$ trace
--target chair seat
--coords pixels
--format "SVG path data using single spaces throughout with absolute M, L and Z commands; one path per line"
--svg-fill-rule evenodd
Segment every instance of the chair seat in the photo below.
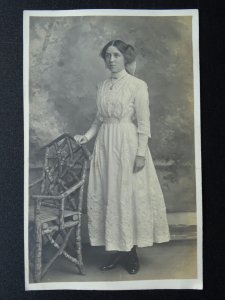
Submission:
M 56 220 L 59 218 L 59 210 L 60 209 L 43 206 L 42 205 L 40 212 L 40 219 L 41 223 L 44 223 Z M 64 218 L 66 218 L 73 217 L 73 221 L 78 221 L 79 217 L 78 212 L 70 210 L 64 210 Z M 29 209 L 29 222 L 34 222 L 34 206 L 30 206 Z

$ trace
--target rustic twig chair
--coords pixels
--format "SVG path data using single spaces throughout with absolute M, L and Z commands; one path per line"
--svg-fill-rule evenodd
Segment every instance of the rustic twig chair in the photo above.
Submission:
M 33 261 L 34 277 L 34 282 L 39 282 L 54 262 L 59 255 L 62 255 L 71 261 L 77 267 L 80 274 L 84 275 L 85 273 L 82 257 L 81 242 L 81 220 L 84 186 L 86 178 L 88 160 L 90 159 L 90 152 L 83 146 L 79 146 L 70 134 L 64 134 L 42 148 L 45 152 L 45 156 L 42 177 L 30 185 L 30 194 L 33 201 L 33 206 L 30 206 L 29 212 L 30 236 L 30 260 Z M 44 266 L 43 261 L 43 248 L 46 240 L 58 250 L 53 256 Z M 69 254 L 67 248 L 69 240 L 72 236 L 72 232 L 74 232 L 73 238 L 74 254 Z M 40 193 L 32 194 L 32 188 L 36 187 L 36 191 L 38 185 Z M 32 243 L 32 236 L 33 238 L 33 246 Z

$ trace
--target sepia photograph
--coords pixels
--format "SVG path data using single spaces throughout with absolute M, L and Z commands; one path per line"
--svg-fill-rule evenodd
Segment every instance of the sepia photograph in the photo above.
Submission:
M 24 11 L 23 33 L 24 63 L 24 249 L 25 290 L 57 290 L 61 289 L 90 290 L 178 289 L 202 289 L 202 213 L 199 58 L 199 36 L 198 9 L 179 10 L 110 10 Z

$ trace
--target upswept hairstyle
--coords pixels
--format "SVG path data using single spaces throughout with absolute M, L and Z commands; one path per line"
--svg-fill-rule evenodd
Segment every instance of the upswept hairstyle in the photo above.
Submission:
M 129 44 L 127 44 L 124 42 L 120 40 L 113 40 L 109 42 L 103 47 L 103 48 L 100 53 L 101 57 L 105 60 L 106 54 L 107 49 L 111 46 L 113 46 L 117 48 L 123 55 L 124 56 L 125 64 L 129 64 L 133 62 L 135 62 L 134 61 L 136 57 L 136 53 L 134 47 Z

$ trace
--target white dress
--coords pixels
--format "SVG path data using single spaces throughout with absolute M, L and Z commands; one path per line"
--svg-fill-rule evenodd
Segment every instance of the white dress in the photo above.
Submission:
M 111 90 L 111 79 L 107 79 L 99 84 L 97 96 L 97 105 L 98 111 L 93 126 L 98 127 L 98 132 L 91 161 L 88 190 L 88 199 L 87 203 L 88 213 L 88 226 L 91 245 L 96 246 L 104 245 L 106 250 L 130 251 L 134 244 L 140 247 L 150 246 L 155 242 L 159 243 L 169 241 L 170 237 L 163 194 L 159 182 L 148 146 L 144 146 L 139 143 L 139 136 L 143 135 L 150 137 L 149 102 L 147 84 L 143 81 L 125 72 L 117 81 Z M 146 159 L 145 166 L 140 172 L 133 173 L 134 162 L 136 155 L 144 155 Z

